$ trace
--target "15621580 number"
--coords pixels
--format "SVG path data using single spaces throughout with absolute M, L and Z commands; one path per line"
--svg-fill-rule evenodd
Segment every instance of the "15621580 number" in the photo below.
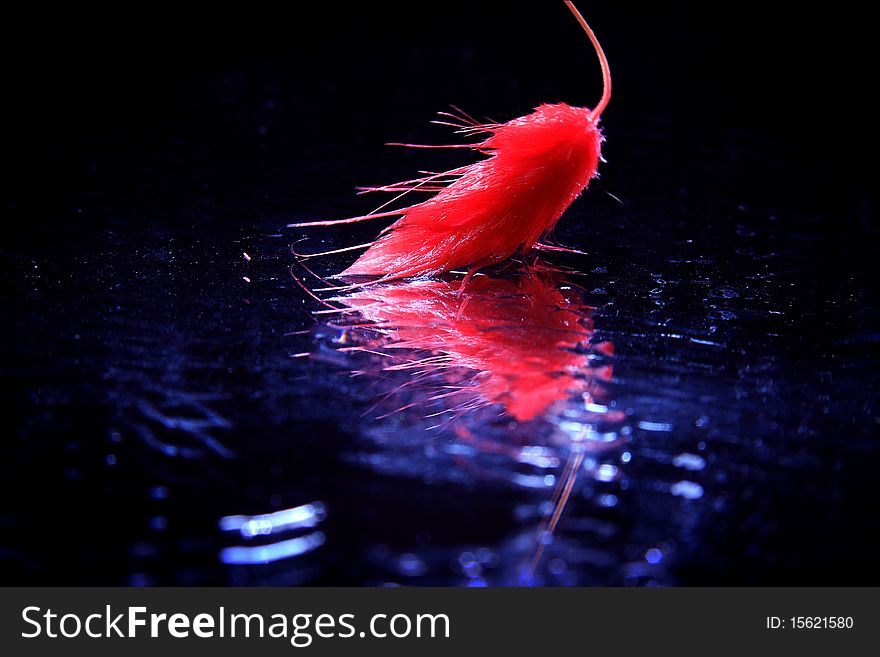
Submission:
M 790 618 L 791 629 L 852 629 L 854 622 L 852 617 L 800 616 L 794 616 Z

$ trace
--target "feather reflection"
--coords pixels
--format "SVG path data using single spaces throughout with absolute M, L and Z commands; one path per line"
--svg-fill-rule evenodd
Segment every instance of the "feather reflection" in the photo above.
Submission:
M 590 309 L 580 302 L 570 286 L 561 283 L 559 272 L 539 266 L 508 279 L 478 276 L 471 280 L 463 294 L 459 294 L 458 284 L 440 280 L 415 280 L 397 284 L 372 286 L 333 300 L 357 311 L 353 325 L 374 332 L 374 339 L 348 349 L 381 353 L 389 359 L 382 368 L 385 372 L 408 371 L 415 380 L 433 379 L 440 374 L 442 388 L 431 397 L 431 401 L 450 400 L 446 413 L 459 414 L 485 405 L 498 404 L 515 420 L 526 421 L 540 417 L 555 403 L 579 393 L 589 393 L 595 379 L 610 377 L 610 370 L 589 370 L 590 342 L 593 332 Z M 610 354 L 607 342 L 601 349 Z
M 478 274 L 460 294 L 459 283 L 435 279 L 371 285 L 327 300 L 337 318 L 319 328 L 317 337 L 324 339 L 314 357 L 343 365 L 359 380 L 371 405 L 355 429 L 373 444 L 354 455 L 353 460 L 380 473 L 459 483 L 480 482 L 505 484 L 536 498 L 533 510 L 522 517 L 523 532 L 499 545 L 499 578 L 488 583 L 529 584 L 540 581 L 541 564 L 575 492 L 606 509 L 616 497 L 611 491 L 621 477 L 618 460 L 604 458 L 628 440 L 624 413 L 616 409 L 607 388 L 612 375 L 613 345 L 595 340 L 591 308 L 583 302 L 583 291 L 567 279 L 564 273 L 540 263 L 498 278 Z M 414 569 L 402 569 L 399 555 L 389 559 L 389 566 L 410 579 Z M 488 566 L 461 570 L 485 578 Z M 560 557 L 558 544 L 553 554 L 557 568 Z

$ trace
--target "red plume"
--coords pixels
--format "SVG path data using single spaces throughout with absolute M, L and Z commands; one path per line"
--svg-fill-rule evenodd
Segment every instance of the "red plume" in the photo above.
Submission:
M 611 86 L 607 61 L 593 32 L 570 2 L 566 3 L 594 44 L 602 68 L 604 84 L 603 96 L 594 110 L 562 104 L 543 104 L 527 115 L 501 124 L 480 124 L 467 115 L 446 114 L 465 135 L 490 135 L 478 143 L 443 146 L 396 145 L 430 148 L 470 148 L 487 155 L 487 159 L 446 172 L 365 191 L 399 192 L 403 195 L 415 191 L 437 192 L 434 197 L 399 210 L 334 221 L 311 222 L 292 226 L 329 225 L 354 222 L 378 217 L 401 216 L 379 236 L 355 263 L 339 275 L 374 275 L 385 281 L 418 275 L 432 275 L 469 266 L 469 276 L 482 267 L 500 262 L 517 252 L 526 252 L 555 225 L 559 218 L 597 173 L 602 136 L 597 123 L 610 98 Z

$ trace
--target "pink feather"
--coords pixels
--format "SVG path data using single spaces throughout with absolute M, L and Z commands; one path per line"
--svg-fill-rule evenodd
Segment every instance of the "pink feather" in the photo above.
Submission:
M 488 158 L 450 171 L 392 185 L 363 190 L 408 193 L 415 191 L 437 192 L 432 198 L 399 210 L 334 221 L 323 221 L 292 225 L 307 226 L 349 223 L 378 217 L 399 216 L 362 255 L 339 276 L 378 275 L 380 281 L 435 274 L 466 267 L 470 270 L 461 288 L 479 268 L 501 262 L 516 253 L 529 251 L 556 223 L 597 173 L 603 136 L 597 123 L 610 98 L 611 86 L 608 62 L 592 30 L 571 2 L 566 3 L 594 45 L 601 64 L 604 83 L 603 97 L 593 110 L 563 104 L 542 104 L 530 114 L 501 124 L 480 124 L 467 115 L 445 114 L 461 132 L 471 135 L 490 135 L 478 143 L 446 146 L 398 145 L 428 148 L 472 148 Z

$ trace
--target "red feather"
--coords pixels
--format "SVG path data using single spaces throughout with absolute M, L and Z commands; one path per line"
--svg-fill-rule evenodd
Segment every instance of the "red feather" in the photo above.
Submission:
M 603 98 L 594 110 L 562 104 L 541 105 L 528 115 L 500 124 L 481 124 L 466 116 L 445 115 L 462 123 L 449 123 L 468 135 L 490 134 L 479 143 L 448 146 L 397 145 L 432 148 L 462 147 L 475 149 L 489 158 L 451 171 L 392 185 L 364 190 L 393 192 L 436 191 L 437 195 L 407 208 L 336 221 L 311 222 L 292 226 L 327 225 L 354 222 L 376 217 L 400 215 L 352 266 L 343 271 L 340 276 L 373 275 L 384 281 L 419 275 L 433 275 L 468 266 L 470 271 L 460 289 L 479 268 L 500 262 L 517 252 L 528 251 L 549 231 L 596 174 L 603 138 L 597 122 L 610 98 L 610 76 L 607 61 L 593 32 L 570 2 L 566 3 L 595 46 L 602 68 L 604 84 Z
M 597 170 L 601 135 L 588 110 L 559 104 L 539 106 L 532 114 L 508 122 L 491 130 L 493 135 L 473 148 L 491 155 L 488 159 L 464 167 L 458 178 L 433 197 L 412 207 L 342 275 L 383 275 L 388 279 L 423 274 L 432 275 L 471 265 L 485 266 L 503 261 L 517 251 L 529 250 L 540 237 L 553 227 L 564 211 L 584 189 Z

